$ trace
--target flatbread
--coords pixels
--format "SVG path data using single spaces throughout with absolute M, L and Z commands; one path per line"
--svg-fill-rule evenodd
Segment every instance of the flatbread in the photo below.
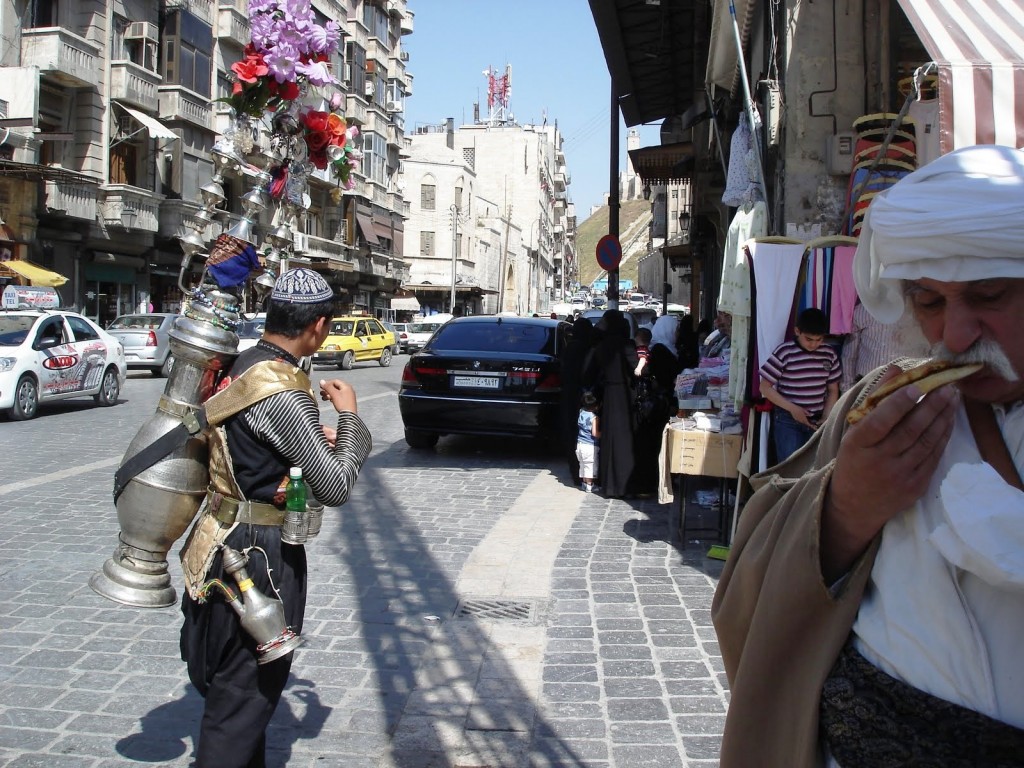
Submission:
M 846 419 L 849 424 L 855 424 L 867 415 L 883 400 L 896 391 L 914 383 L 924 395 L 940 387 L 967 377 L 981 370 L 984 366 L 980 363 L 960 364 L 939 360 L 933 360 L 903 372 L 890 380 L 866 397 L 862 403 L 848 412 Z

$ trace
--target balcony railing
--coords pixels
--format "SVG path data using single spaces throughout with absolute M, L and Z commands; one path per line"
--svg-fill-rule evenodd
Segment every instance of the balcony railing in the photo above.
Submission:
M 407 9 L 400 20 L 400 33 L 403 35 L 411 34 L 414 30 L 414 13 Z
M 247 12 L 248 0 L 219 0 L 217 27 L 217 34 L 221 41 L 227 41 L 243 48 L 250 42 L 251 36 L 249 19 Z
M 210 130 L 214 129 L 213 112 L 210 100 L 179 85 L 162 85 L 158 88 L 159 98 L 159 115 L 162 120 L 171 121 L 186 121 L 205 129 Z
M 367 120 L 367 109 L 364 102 L 353 94 L 348 94 L 346 101 L 346 109 L 345 114 L 348 119 L 361 126 L 366 124 Z
M 306 251 L 304 255 L 313 260 L 326 262 L 329 267 L 338 271 L 355 271 L 356 266 L 349 254 L 350 250 L 342 243 L 315 236 L 307 236 Z
M 212 26 L 213 23 L 213 0 L 165 0 L 164 6 L 166 10 L 186 10 Z
M 98 207 L 100 216 L 107 226 L 118 226 L 131 231 L 157 232 L 159 228 L 159 209 L 163 196 L 147 190 L 125 185 L 107 185 L 100 188 Z
M 162 81 L 160 75 L 128 60 L 116 60 L 111 62 L 111 76 L 110 97 L 123 103 L 137 107 L 145 112 L 157 112 L 159 105 L 158 88 Z
M 169 238 L 180 238 L 193 231 L 198 221 L 195 217 L 202 208 L 199 204 L 177 199 L 173 200 L 164 200 L 159 207 L 159 232 L 161 236 Z M 208 225 L 201 236 L 210 243 L 223 227 L 219 221 Z
M 53 213 L 62 213 L 69 217 L 89 221 L 95 221 L 97 212 L 98 185 L 85 182 L 76 182 L 51 180 L 45 183 L 45 205 L 48 212 Z
M 61 27 L 24 28 L 21 33 L 21 66 L 37 66 L 43 76 L 72 89 L 98 87 L 101 75 L 99 47 Z

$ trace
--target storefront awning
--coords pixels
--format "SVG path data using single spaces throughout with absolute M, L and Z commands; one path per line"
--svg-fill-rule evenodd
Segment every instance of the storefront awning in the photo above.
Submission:
M 689 177 L 693 166 L 694 146 L 690 141 L 639 148 L 628 152 L 631 162 L 636 173 L 646 184 L 664 184 Z
M 723 88 L 732 94 L 738 85 L 739 65 L 739 54 L 736 46 L 732 20 L 730 13 L 730 0 L 714 0 L 714 6 L 708 57 L 708 64 L 705 79 L 706 84 Z M 746 46 L 749 36 L 751 21 L 755 4 L 752 0 L 733 0 L 742 44 Z
M 68 278 L 30 262 L 21 260 L 0 262 L 0 274 L 3 274 L 5 270 L 30 281 L 34 286 L 55 287 L 61 286 L 68 282 Z
M 414 297 L 400 297 L 391 299 L 391 309 L 402 311 L 412 311 L 416 312 L 420 310 L 421 306 L 418 300 Z
M 379 241 L 376 234 L 373 222 L 370 216 L 360 213 L 356 213 L 357 224 L 365 240 L 372 245 L 379 245 Z
M 1024 15 L 987 9 L 990 4 L 969 0 L 898 0 L 901 6 L 929 54 L 939 67 L 939 108 L 940 150 L 945 153 L 961 147 L 979 144 L 995 144 L 1018 147 L 1024 146 Z
M 177 135 L 169 128 L 154 118 L 138 110 L 119 104 L 119 107 L 140 123 L 153 139 L 178 139 Z
M 57 288 L 68 282 L 67 277 L 28 261 L 15 260 L 0 262 L 0 270 L 6 269 L 24 278 L 35 286 L 44 286 L 48 288 Z

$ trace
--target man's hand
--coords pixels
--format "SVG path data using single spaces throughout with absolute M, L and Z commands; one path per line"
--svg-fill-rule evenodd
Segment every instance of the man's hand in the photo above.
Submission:
M 806 410 L 798 406 L 794 406 L 791 410 L 788 411 L 797 422 L 806 426 L 812 429 L 817 429 L 817 425 L 811 421 L 809 416 Z
M 823 512 L 821 551 L 823 573 L 828 581 L 846 571 L 888 521 L 914 504 L 926 490 L 952 432 L 958 395 L 954 387 L 946 386 L 934 391 L 921 400 L 921 391 L 911 385 L 884 399 L 875 410 L 846 432 L 840 445 Z
M 340 379 L 320 380 L 320 394 L 322 399 L 331 402 L 337 412 L 349 411 L 353 413 L 357 412 L 357 404 L 355 391 L 350 384 Z

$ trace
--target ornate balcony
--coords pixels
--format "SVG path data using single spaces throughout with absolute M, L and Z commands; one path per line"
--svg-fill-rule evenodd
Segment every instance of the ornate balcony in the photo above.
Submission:
M 158 232 L 159 226 L 159 209 L 163 196 L 150 191 L 126 185 L 107 185 L 100 188 L 98 208 L 100 216 L 107 226 L 118 226 L 130 231 Z
M 314 236 L 307 236 L 305 256 L 316 262 L 325 262 L 328 267 L 337 271 L 348 272 L 355 271 L 356 266 L 349 254 L 350 249 L 346 247 L 343 243 Z
M 158 88 L 163 80 L 160 75 L 128 60 L 111 61 L 111 74 L 110 97 L 125 104 L 137 107 L 143 111 L 155 113 L 159 108 Z
M 366 124 L 368 118 L 366 105 L 361 99 L 352 94 L 347 94 L 345 116 L 357 125 L 362 126 Z
M 97 213 L 98 184 L 79 181 L 71 181 L 51 180 L 45 182 L 45 208 L 50 213 L 61 213 L 69 217 L 89 221 L 95 221 Z
M 99 85 L 101 75 L 99 47 L 61 27 L 24 28 L 21 33 L 21 66 L 38 66 L 41 75 L 66 87 L 75 89 L 95 87 Z
M 223 42 L 229 42 L 243 49 L 251 41 L 250 26 L 247 9 L 249 0 L 219 0 L 217 26 L 217 36 Z
M 162 121 L 187 121 L 199 127 L 209 130 L 214 130 L 213 111 L 210 100 L 179 85 L 162 85 L 158 87 L 159 99 L 159 116 Z
M 208 24 L 213 25 L 213 0 L 165 0 L 164 6 L 166 11 L 177 10 L 184 10 L 189 12 L 196 16 Z
M 193 231 L 198 221 L 195 217 L 202 208 L 199 204 L 177 199 L 164 200 L 159 207 L 159 232 L 161 236 L 169 238 L 180 238 Z M 218 222 L 207 226 L 201 236 L 210 243 L 223 228 L 222 224 Z

